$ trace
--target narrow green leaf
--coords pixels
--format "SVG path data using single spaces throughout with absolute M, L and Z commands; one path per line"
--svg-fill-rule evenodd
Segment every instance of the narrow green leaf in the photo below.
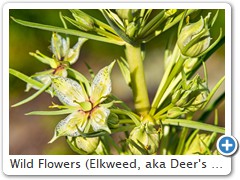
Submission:
M 62 33 L 70 35 L 78 36 L 83 37 L 90 39 L 104 42 L 109 43 L 115 44 L 118 45 L 123 45 L 126 43 L 122 41 L 116 41 L 112 39 L 107 38 L 92 34 L 80 31 L 79 30 L 67 29 L 60 27 L 48 25 L 46 25 L 38 23 L 30 22 L 18 19 L 11 17 L 15 22 L 24 26 L 35 28 L 39 29 L 44 30 L 55 32 Z
M 43 92 L 50 86 L 51 82 L 50 82 L 46 84 L 40 89 L 35 93 L 29 97 L 11 106 L 14 107 L 19 106 L 28 102 L 32 100 L 42 93 Z
M 43 84 L 36 80 L 35 80 L 28 76 L 16 70 L 10 68 L 9 71 L 9 73 L 22 80 L 27 83 L 31 84 L 32 86 L 36 86 L 38 88 L 42 88 L 43 86 Z
M 95 75 L 92 68 L 90 66 L 86 61 L 85 63 L 86 67 L 87 67 L 92 79 L 96 76 Z
M 148 150 L 146 150 L 141 147 L 136 143 L 132 140 L 131 139 L 127 139 L 128 144 L 129 143 L 133 146 L 139 151 L 142 153 L 140 154 L 147 155 L 148 154 L 147 151 Z
M 126 126 L 121 126 L 115 129 L 111 129 L 111 131 L 112 133 L 123 132 L 129 131 L 133 129 L 133 128 L 137 126 L 134 125 L 130 125 Z
M 119 60 L 117 60 L 119 66 L 121 71 L 126 83 L 130 86 L 131 82 L 130 72 L 128 63 L 127 62 L 124 58 L 120 57 L 122 58 Z
M 63 109 L 65 110 L 50 111 L 35 111 L 24 114 L 27 115 L 49 115 L 47 116 L 54 115 L 60 115 L 69 114 L 77 110 L 73 109 Z
M 202 109 L 207 105 L 215 93 L 218 89 L 225 79 L 225 75 L 224 77 L 220 79 L 216 85 L 214 87 L 208 96 L 206 101 L 203 106 Z
M 225 133 L 225 128 L 223 127 L 221 127 L 209 124 L 199 122 L 191 120 L 179 119 L 166 119 L 162 121 L 162 124 L 166 125 L 170 125 L 177 126 L 186 127 L 190 128 L 203 130 L 207 131 L 220 133 L 223 134 Z
M 135 114 L 133 112 L 121 109 L 110 109 L 112 113 L 126 115 L 133 120 L 137 127 L 138 126 L 140 125 L 140 121 L 139 117 Z
M 135 45 L 135 42 L 130 39 L 126 34 L 120 27 L 116 22 L 109 12 L 107 10 L 103 10 L 102 12 L 104 16 L 110 25 L 122 39 L 126 42 L 130 44 Z

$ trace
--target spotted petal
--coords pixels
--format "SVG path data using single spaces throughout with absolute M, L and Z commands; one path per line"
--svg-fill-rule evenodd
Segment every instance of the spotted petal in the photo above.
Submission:
M 115 62 L 114 60 L 109 66 L 105 67 L 98 72 L 98 73 L 93 80 L 92 84 L 91 89 L 90 99 L 94 106 L 100 103 L 106 99 L 106 96 L 110 94 L 111 90 L 111 83 L 110 74 L 113 66 Z
M 51 49 L 53 53 L 58 60 L 62 60 L 62 57 L 65 57 L 67 52 L 69 48 L 69 41 L 66 40 L 56 33 L 54 33 L 52 34 L 51 43 Z
M 52 79 L 52 85 L 56 95 L 63 104 L 73 106 L 79 106 L 78 102 L 79 103 L 87 100 L 88 98 L 84 89 L 75 81 L 69 78 L 61 77 L 57 77 Z
M 92 110 L 90 117 L 90 122 L 92 126 L 94 131 L 104 130 L 110 133 L 111 133 L 111 132 L 108 126 L 107 125 L 107 119 L 110 113 L 110 110 L 104 107 L 96 107 L 96 108 Z
M 74 112 L 66 117 L 66 118 L 60 121 L 57 125 L 55 129 L 54 135 L 52 139 L 48 142 L 50 143 L 54 142 L 56 139 L 62 136 L 68 136 L 75 137 L 80 135 L 79 131 L 83 132 L 87 124 L 88 120 L 88 115 L 90 114 L 83 112 L 85 111 L 76 111 Z

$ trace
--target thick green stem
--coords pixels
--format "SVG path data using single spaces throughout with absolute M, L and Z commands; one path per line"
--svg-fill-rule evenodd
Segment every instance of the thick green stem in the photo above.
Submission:
M 141 47 L 139 46 L 133 46 L 129 44 L 126 44 L 126 49 L 125 51 L 126 57 L 128 61 L 130 71 L 131 81 L 131 85 L 133 93 L 135 109 L 136 109 L 137 113 L 143 116 L 147 114 L 150 108 L 150 106 L 147 88 L 145 78 L 144 70 L 143 66 L 143 62 L 141 54 Z

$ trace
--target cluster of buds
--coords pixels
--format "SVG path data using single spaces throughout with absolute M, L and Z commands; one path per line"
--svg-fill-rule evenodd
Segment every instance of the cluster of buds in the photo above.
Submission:
M 134 38 L 136 35 L 137 31 L 139 28 L 140 24 L 138 20 L 139 20 L 140 13 L 140 9 L 117 9 L 116 11 L 119 17 L 122 19 L 124 27 L 125 27 L 125 31 L 126 35 L 130 38 Z
M 176 90 L 173 92 L 171 103 L 175 106 L 169 110 L 168 111 L 167 116 L 170 118 L 175 118 L 183 114 L 185 114 L 189 112 L 194 112 L 198 110 L 202 107 L 204 103 L 207 99 L 209 92 L 206 82 L 199 77 L 199 75 L 196 75 L 192 80 L 186 81 L 186 83 Z

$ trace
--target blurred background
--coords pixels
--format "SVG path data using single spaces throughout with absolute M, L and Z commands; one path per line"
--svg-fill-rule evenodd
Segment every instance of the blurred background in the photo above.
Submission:
M 9 107 L 10 119 L 9 123 L 10 127 L 9 142 L 10 150 L 9 154 L 14 155 L 69 154 L 75 154 L 67 144 L 64 137 L 60 138 L 52 144 L 47 143 L 52 137 L 56 124 L 67 116 L 26 116 L 25 113 L 38 110 L 48 110 L 48 106 L 53 102 L 57 103 L 59 101 L 55 98 L 52 99 L 48 93 L 43 93 L 32 101 L 16 108 Z M 10 67 L 30 76 L 36 72 L 42 71 L 49 68 L 47 65 L 43 64 L 30 55 L 29 52 L 34 52 L 38 50 L 44 54 L 50 56 L 52 55 L 49 48 L 52 32 L 35 29 L 22 26 L 9 19 L 10 31 L 10 35 L 9 39 L 10 45 L 10 60 Z M 124 48 L 119 46 L 114 45 L 91 40 L 88 40 L 82 47 L 78 62 L 72 66 L 90 79 L 90 76 L 86 67 L 85 62 L 89 64 L 95 73 L 114 60 L 124 56 Z M 169 37 L 175 35 L 176 40 L 177 25 L 168 31 L 163 33 L 159 36 L 146 44 L 146 57 L 144 64 L 150 99 L 152 101 L 163 73 L 163 54 Z M 68 10 L 36 10 L 38 9 L 30 10 L 23 9 L 21 10 L 12 10 L 8 13 L 13 17 L 24 20 L 58 26 L 62 26 L 59 16 L 60 11 L 65 15 L 72 16 Z M 222 77 L 225 73 L 225 47 L 224 45 L 211 56 L 207 62 L 207 67 L 209 82 L 210 91 L 214 86 Z M 113 84 L 113 94 L 129 104 L 128 105 L 133 108 L 131 89 L 126 84 L 117 65 L 115 65 L 111 76 Z M 36 90 L 32 90 L 28 93 L 24 92 L 26 85 L 27 84 L 10 74 L 10 106 L 33 94 Z M 225 28 L 224 10 L 221 10 L 215 26 L 211 33 L 214 39 L 218 36 L 220 27 Z M 225 107 L 223 101 L 219 106 L 219 112 L 220 126 L 224 126 L 225 116 Z M 98 10 L 83 10 L 86 12 L 99 19 L 104 21 L 104 18 Z M 214 99 L 225 90 L 223 83 L 213 98 Z M 77 37 L 70 36 L 71 48 L 77 41 Z M 202 10 L 201 13 L 204 16 L 210 11 L 208 10 Z M 212 122 L 214 117 L 212 113 L 207 122 Z M 203 77 L 203 70 L 201 69 L 197 72 Z M 213 13 L 217 12 L 213 9 Z

